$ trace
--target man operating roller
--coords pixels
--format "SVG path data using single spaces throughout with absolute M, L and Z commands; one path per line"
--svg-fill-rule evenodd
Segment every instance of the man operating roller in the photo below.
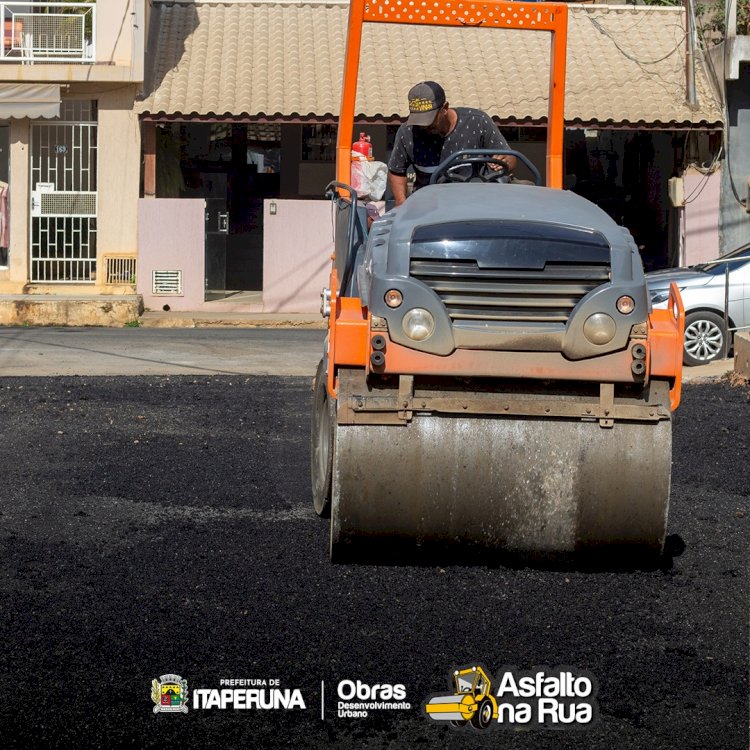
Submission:
M 416 173 L 415 190 L 427 185 L 436 167 L 453 154 L 468 149 L 496 148 L 503 151 L 509 148 L 507 142 L 489 116 L 479 109 L 464 107 L 450 108 L 441 85 L 433 81 L 425 81 L 415 85 L 408 94 L 410 116 L 398 129 L 388 166 L 388 180 L 396 205 L 403 203 L 407 196 L 407 170 L 412 166 Z M 516 158 L 511 156 L 498 156 L 498 160 L 504 162 L 511 173 L 516 165 Z M 488 164 L 489 168 L 500 170 L 499 164 Z

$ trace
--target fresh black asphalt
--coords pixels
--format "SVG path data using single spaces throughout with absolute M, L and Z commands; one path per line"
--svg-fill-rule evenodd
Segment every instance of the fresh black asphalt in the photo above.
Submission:
M 688 385 L 675 420 L 673 487 L 669 526 L 672 549 L 683 553 L 658 568 L 629 570 L 451 565 L 331 565 L 327 557 L 327 525 L 313 514 L 309 497 L 309 379 L 237 376 L 7 378 L 0 380 L 0 556 L 0 748 L 18 747 L 391 748 L 746 748 L 748 744 L 748 542 L 750 538 L 749 391 L 726 382 Z M 586 731 L 450 729 L 423 716 L 422 705 L 430 694 L 446 690 L 451 668 L 480 662 L 496 672 L 503 666 L 566 665 L 593 673 L 599 684 L 599 721 Z M 221 678 L 279 679 L 283 688 L 300 688 L 307 710 L 191 710 L 185 715 L 153 714 L 151 679 L 174 672 L 188 680 L 189 689 L 218 688 Z M 342 679 L 403 684 L 413 710 L 375 712 L 365 720 L 336 718 L 335 685 Z M 321 720 L 321 680 L 326 686 L 325 720 Z

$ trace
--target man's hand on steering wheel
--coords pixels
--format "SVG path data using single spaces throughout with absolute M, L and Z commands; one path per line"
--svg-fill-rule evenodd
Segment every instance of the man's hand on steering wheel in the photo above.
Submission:
M 507 176 L 512 172 L 513 166 L 504 155 L 492 155 L 492 160 L 488 161 L 487 166 L 494 171 L 504 171 Z M 502 163 L 499 166 L 497 163 L 498 161 Z
M 528 158 L 521 153 L 511 149 L 497 151 L 494 147 L 489 149 L 467 149 L 454 153 L 436 167 L 431 175 L 429 183 L 434 184 L 441 182 L 510 182 L 511 174 L 517 162 L 521 162 L 533 175 L 535 185 L 540 186 L 544 183 L 538 170 Z
M 507 182 L 510 177 L 510 167 L 503 157 L 498 155 L 482 155 L 463 158 L 447 168 L 440 177 L 447 182 Z M 467 174 L 467 167 L 471 167 L 471 174 Z

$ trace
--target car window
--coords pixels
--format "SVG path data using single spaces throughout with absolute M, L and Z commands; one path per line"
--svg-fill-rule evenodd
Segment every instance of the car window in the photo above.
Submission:
M 730 252 L 714 261 L 693 265 L 694 269 L 711 273 L 724 273 L 725 261 L 729 259 L 745 257 L 750 261 L 750 245 L 747 245 Z M 745 264 L 737 261 L 729 264 L 730 272 L 737 269 L 745 266 Z

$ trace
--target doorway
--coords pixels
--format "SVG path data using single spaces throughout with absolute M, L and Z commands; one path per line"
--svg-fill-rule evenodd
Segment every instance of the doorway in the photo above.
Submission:
M 157 197 L 203 198 L 206 202 L 205 225 L 205 301 L 232 298 L 239 302 L 249 298 L 259 301 L 263 285 L 263 203 L 265 199 L 279 197 L 280 183 L 280 126 L 271 124 L 228 123 L 169 123 L 160 127 L 157 142 Z
M 61 105 L 60 117 L 49 120 L 34 120 L 31 125 L 30 168 L 30 281 L 42 283 L 93 283 L 96 279 L 97 166 L 97 109 L 95 101 L 64 100 Z

